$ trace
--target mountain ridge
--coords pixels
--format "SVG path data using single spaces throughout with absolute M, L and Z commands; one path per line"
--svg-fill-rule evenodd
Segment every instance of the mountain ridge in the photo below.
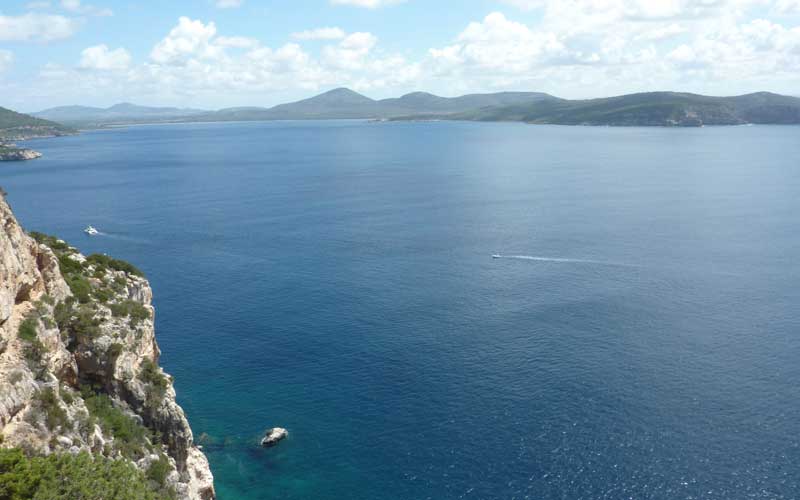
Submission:
M 208 111 L 199 109 L 170 107 L 158 107 L 142 106 L 127 102 L 121 102 L 106 108 L 75 105 L 59 106 L 32 113 L 33 117 L 49 120 L 70 125 L 83 126 L 94 124 L 102 125 L 120 123 L 132 123 L 142 121 L 179 119 L 198 114 L 208 113 Z
M 478 121 L 514 121 L 535 124 L 629 126 L 687 126 L 759 124 L 800 124 L 800 99 L 768 92 L 760 92 L 727 97 L 708 96 L 683 92 L 658 91 L 638 93 L 604 98 L 577 100 L 560 100 L 536 103 L 520 106 L 502 106 L 485 108 L 452 115 L 439 115 L 436 119 Z M 419 117 L 409 116 L 400 119 L 416 119 Z
M 514 121 L 537 124 L 635 126 L 679 126 L 732 125 L 750 123 L 779 124 L 800 124 L 800 98 L 761 91 L 737 96 L 722 97 L 670 91 L 645 92 L 600 98 L 571 100 L 540 92 L 516 92 L 476 93 L 453 97 L 444 97 L 425 92 L 411 92 L 399 97 L 376 100 L 347 88 L 341 87 L 301 100 L 269 107 L 245 106 L 226 108 L 214 111 L 186 108 L 152 108 L 123 103 L 105 109 L 75 106 L 53 108 L 34 114 L 43 117 L 57 117 L 61 113 L 71 114 L 75 124 L 79 114 L 84 112 L 83 123 L 89 123 L 93 117 L 97 126 L 133 123 L 351 119 L 406 120 Z M 97 110 L 101 110 L 106 117 L 99 119 Z

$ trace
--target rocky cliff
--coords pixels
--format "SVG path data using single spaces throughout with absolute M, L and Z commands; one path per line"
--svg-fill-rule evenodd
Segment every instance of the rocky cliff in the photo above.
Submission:
M 0 144 L 0 161 L 19 161 L 30 160 L 39 158 L 43 155 L 36 151 L 30 149 L 26 149 L 3 147 Z
M 26 235 L 0 193 L 0 448 L 22 448 L 28 455 L 73 454 L 87 453 L 133 464 L 165 498 L 214 499 L 213 479 L 205 456 L 194 443 L 192 432 L 180 406 L 176 403 L 172 380 L 158 365 L 160 352 L 154 334 L 151 287 L 134 266 L 102 255 L 84 256 L 61 240 L 39 234 Z

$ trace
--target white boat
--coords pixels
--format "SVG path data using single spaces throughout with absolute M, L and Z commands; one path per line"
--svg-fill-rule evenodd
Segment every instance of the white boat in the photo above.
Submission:
M 89 225 L 84 230 L 84 231 L 87 235 L 91 235 L 91 236 L 99 234 L 99 231 L 95 228 L 93 226 Z
M 495 259 L 501 259 L 502 257 L 502 256 L 498 254 L 496 254 L 492 255 L 492 258 Z

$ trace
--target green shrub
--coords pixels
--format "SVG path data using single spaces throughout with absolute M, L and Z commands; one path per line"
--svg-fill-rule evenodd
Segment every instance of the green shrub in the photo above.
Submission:
M 71 253 L 72 250 L 68 244 L 52 236 L 47 235 L 39 232 L 29 232 L 29 235 L 35 239 L 39 243 L 44 244 L 50 248 L 56 253 Z
M 55 454 L 44 457 L 27 457 L 20 449 L 0 449 L 0 498 L 4 500 L 65 500 L 70 499 L 93 500 L 155 500 L 174 497 L 174 493 L 161 490 L 155 490 L 147 481 L 144 474 L 126 461 L 117 461 L 84 453 L 73 456 L 69 454 Z
M 111 285 L 112 290 L 116 293 L 119 294 L 123 293 L 126 289 L 127 281 L 124 277 L 120 276 L 115 276 L 113 281 Z
M 37 340 L 38 320 L 32 317 L 28 317 L 21 322 L 18 329 L 18 337 L 23 340 L 27 342 L 33 342 Z
M 23 349 L 23 353 L 29 365 L 32 369 L 36 369 L 40 363 L 45 351 L 45 347 L 38 338 L 38 320 L 34 317 L 28 317 L 21 322 L 18 331 L 18 337 L 25 342 Z
M 107 290 L 102 288 L 99 288 L 94 291 L 93 295 L 99 302 L 104 303 L 108 302 L 108 301 L 111 297 L 111 293 Z
M 44 346 L 38 339 L 26 344 L 23 349 L 23 353 L 30 367 L 36 371 L 41 363 L 45 350 Z
M 17 383 L 21 381 L 23 377 L 23 373 L 20 371 L 15 371 L 11 373 L 9 377 L 9 381 L 12 385 Z
M 58 396 L 52 388 L 48 387 L 36 393 L 35 399 L 44 413 L 47 427 L 52 431 L 59 427 L 65 429 L 69 427 L 69 422 L 65 410 L 60 406 Z
M 92 287 L 86 278 L 79 274 L 72 274 L 68 275 L 65 275 L 65 279 L 73 294 L 80 303 L 87 303 L 91 300 Z
M 62 334 L 69 338 L 83 337 L 96 338 L 101 334 L 100 326 L 102 323 L 102 319 L 97 317 L 95 312 L 90 305 L 83 305 L 77 308 L 71 309 L 66 309 L 70 306 L 66 305 L 60 310 L 57 305 L 55 316 Z
M 168 458 L 162 454 L 159 459 L 152 462 L 147 469 L 146 476 L 149 480 L 153 481 L 158 485 L 162 487 L 166 485 L 166 479 L 172 469 Z
M 120 343 L 113 343 L 109 348 L 108 353 L 111 357 L 115 359 L 122 353 L 123 349 L 123 345 Z
M 62 388 L 62 390 L 60 391 L 62 399 L 66 404 L 71 405 L 74 401 L 74 397 L 70 389 Z
M 69 254 L 62 254 L 58 256 L 59 266 L 61 271 L 63 275 L 74 274 L 79 274 L 83 272 L 83 267 L 81 263 L 74 259 L 69 256 Z
M 87 263 L 94 264 L 96 267 L 105 269 L 106 268 L 124 272 L 131 275 L 142 277 L 145 275 L 141 271 L 133 265 L 123 260 L 115 259 L 103 254 L 93 254 L 87 257 Z
M 144 450 L 149 450 L 151 446 L 148 440 L 148 431 L 135 419 L 113 405 L 112 401 L 106 394 L 95 394 L 89 389 L 84 388 L 82 391 L 87 408 L 92 418 L 94 418 L 104 431 L 115 438 L 114 443 L 124 456 L 131 458 L 142 456 Z
M 146 359 L 142 364 L 138 377 L 147 387 L 146 392 L 147 400 L 147 404 L 151 406 L 159 404 L 165 396 L 168 385 L 168 381 L 166 377 L 152 360 Z
M 63 331 L 67 329 L 74 314 L 74 306 L 75 300 L 73 297 L 69 297 L 65 301 L 57 303 L 54 309 L 54 314 L 53 312 L 54 319 L 59 329 Z
M 109 307 L 113 316 L 116 317 L 122 317 L 129 316 L 131 326 L 135 328 L 139 322 L 150 318 L 150 312 L 144 305 L 139 302 L 131 300 L 125 300 L 115 304 L 111 304 Z

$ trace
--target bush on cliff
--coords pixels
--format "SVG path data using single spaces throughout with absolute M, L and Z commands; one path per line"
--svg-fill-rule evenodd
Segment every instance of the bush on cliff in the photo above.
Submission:
M 152 446 L 148 438 L 148 431 L 139 422 L 116 407 L 108 396 L 104 394 L 94 394 L 89 387 L 82 387 L 82 394 L 92 419 L 96 421 L 106 433 L 114 436 L 114 444 L 125 457 L 132 458 L 142 457 L 145 452 L 149 452 Z
M 147 399 L 146 403 L 150 406 L 155 406 L 161 403 L 165 395 L 169 383 L 165 375 L 153 361 L 146 359 L 142 364 L 138 377 L 146 386 L 146 395 Z
M 125 301 L 109 305 L 111 312 L 114 317 L 130 317 L 130 327 L 134 328 L 142 321 L 150 318 L 150 312 L 142 303 L 132 300 L 123 300 Z
M 98 500 L 155 500 L 173 497 L 169 492 L 154 490 L 143 473 L 126 461 L 116 461 L 83 453 L 77 455 L 63 454 L 55 454 L 45 457 L 28 457 L 20 449 L 0 449 L 0 500 L 65 500 L 69 499 Z
M 103 254 L 93 254 L 88 256 L 86 260 L 87 264 L 92 264 L 101 269 L 110 269 L 118 271 L 122 271 L 128 274 L 136 276 L 143 277 L 144 275 L 141 270 L 140 270 L 133 265 L 123 260 L 115 259 Z
M 32 370 L 37 371 L 43 355 L 45 351 L 45 347 L 38 338 L 38 320 L 34 316 L 29 316 L 20 323 L 18 330 L 18 336 L 24 343 L 23 352 L 28 363 Z

